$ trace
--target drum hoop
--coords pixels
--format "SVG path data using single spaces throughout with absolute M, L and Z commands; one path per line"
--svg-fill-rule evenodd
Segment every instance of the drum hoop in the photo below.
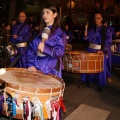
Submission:
M 80 55 L 85 54 L 89 56 L 93 56 L 91 55 L 98 56 L 104 56 L 104 54 L 102 53 L 91 52 L 85 51 L 72 51 L 68 52 L 65 52 L 66 55 Z M 75 54 L 75 52 L 76 52 L 76 53 Z
M 34 72 L 34 76 L 36 73 L 36 75 L 40 74 L 45 75 L 49 77 L 51 77 L 57 80 L 63 84 L 64 83 L 63 79 L 62 79 L 57 76 L 50 74 L 45 74 L 41 71 L 37 70 L 37 72 Z M 20 69 L 18 70 L 24 70 L 29 73 L 31 73 L 31 72 L 27 70 L 29 69 L 24 68 L 6 68 L 6 72 L 8 70 L 13 70 L 18 69 L 16 70 Z
M 118 42 L 119 44 L 120 40 L 120 39 L 115 39 L 117 40 L 112 40 L 113 43 Z

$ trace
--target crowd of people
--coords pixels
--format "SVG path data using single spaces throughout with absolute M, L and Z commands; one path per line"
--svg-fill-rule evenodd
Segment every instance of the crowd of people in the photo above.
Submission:
M 90 25 L 89 23 L 81 24 L 82 25 L 77 24 L 76 26 L 68 22 L 63 23 L 60 25 L 58 18 L 58 13 L 56 7 L 49 4 L 49 5 L 44 7 L 43 9 L 41 19 L 42 17 L 41 22 L 40 24 L 35 22 L 33 17 L 30 17 L 29 21 L 27 22 L 27 18 L 26 13 L 22 11 L 20 12 L 18 18 L 18 22 L 16 19 L 12 19 L 10 24 L 7 24 L 4 22 L 1 23 L 0 32 L 0 46 L 6 46 L 9 44 L 14 44 L 17 50 L 17 54 L 10 57 L 10 66 L 12 62 L 12 67 L 17 67 L 28 68 L 29 71 L 34 71 L 39 70 L 45 73 L 46 74 L 53 74 L 61 78 L 62 78 L 61 72 L 62 68 L 62 58 L 64 54 L 65 50 L 66 43 L 69 44 L 74 45 L 74 42 L 80 42 L 80 44 L 83 40 L 87 40 L 89 44 L 87 51 L 90 52 L 95 52 L 104 53 L 104 71 L 100 73 L 96 74 L 82 74 L 82 75 L 81 79 L 88 85 L 91 81 L 95 83 L 98 87 L 98 92 L 102 91 L 102 86 L 103 88 L 106 84 L 106 78 L 110 78 L 111 77 L 111 70 L 112 56 L 111 51 L 112 41 L 113 39 L 117 39 L 120 37 L 120 33 L 118 29 L 117 31 L 113 26 L 109 26 L 107 21 L 104 21 L 104 25 L 103 22 L 103 18 L 101 13 L 96 13 L 94 17 L 94 25 Z M 50 32 L 49 34 L 45 32 L 46 27 Z M 4 66 L 1 65 L 0 67 L 8 67 L 9 65 L 8 64 Z M 101 31 L 105 31 L 104 36 L 102 35 Z M 43 36 L 44 31 L 46 36 Z M 12 52 L 9 49 L 8 52 Z M 103 38 L 104 37 L 105 40 L 102 40 Z M 47 39 L 46 37 L 47 34 Z M 108 80 L 111 81 L 110 79 Z

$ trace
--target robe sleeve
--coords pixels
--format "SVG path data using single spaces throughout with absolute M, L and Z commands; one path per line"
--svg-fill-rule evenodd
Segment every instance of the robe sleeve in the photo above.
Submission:
M 105 46 L 103 50 L 102 50 L 106 55 L 110 50 L 111 52 L 112 39 L 112 33 L 110 29 L 108 28 L 107 27 L 106 33 L 106 37 Z
M 29 46 L 27 52 L 27 67 L 29 67 L 34 66 L 35 68 L 35 59 L 37 55 L 36 56 L 37 52 L 36 54 L 37 49 L 37 45 L 38 46 L 36 42 L 38 40 L 35 40 L 39 38 L 35 38 L 31 44 Z
M 51 46 L 45 43 L 45 48 L 44 46 L 43 54 L 49 55 L 55 57 L 60 58 L 64 55 L 66 40 L 66 34 L 64 32 L 60 32 L 59 34 L 58 32 L 58 36 L 57 34 L 55 38 L 56 40 L 57 41 L 55 46 Z
M 87 30 L 87 34 L 88 32 L 87 36 L 83 36 L 83 40 L 89 40 L 90 30 Z

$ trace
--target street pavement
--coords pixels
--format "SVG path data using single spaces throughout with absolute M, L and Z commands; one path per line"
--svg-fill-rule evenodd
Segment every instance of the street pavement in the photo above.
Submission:
M 66 84 L 66 86 L 64 94 L 64 100 L 67 110 L 67 112 L 62 114 L 62 118 L 63 120 L 68 116 L 76 109 L 82 104 L 88 105 L 94 107 L 108 111 L 110 111 L 110 113 L 106 120 L 120 120 L 120 80 L 119 73 L 120 75 L 120 70 L 114 70 L 116 69 L 112 70 L 112 81 L 111 83 L 107 83 L 107 85 L 104 89 L 102 93 L 98 93 L 97 90 L 96 86 L 92 84 L 90 84 L 90 87 L 86 87 L 86 86 L 79 88 L 77 88 L 78 84 L 81 82 L 82 85 L 81 79 L 80 81 L 80 74 L 75 74 L 64 72 L 63 73 L 63 78 Z

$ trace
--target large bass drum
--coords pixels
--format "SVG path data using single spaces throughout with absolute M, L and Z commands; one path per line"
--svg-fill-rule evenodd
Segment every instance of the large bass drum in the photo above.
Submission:
M 71 52 L 67 52 L 65 53 L 63 58 L 64 70 L 68 72 L 77 73 L 98 73 L 103 71 L 104 67 L 104 55 L 102 54 L 95 53 L 91 53 L 83 51 L 69 51 Z
M 41 113 L 46 114 L 47 111 L 45 112 L 44 110 L 46 110 L 50 109 L 45 107 L 49 102 L 52 103 L 52 101 L 58 101 L 58 103 L 64 91 L 65 85 L 63 80 L 55 76 L 51 75 L 46 75 L 40 72 L 41 71 L 34 72 L 30 72 L 26 69 L 20 68 L 7 68 L 5 73 L 1 75 L 0 76 L 0 80 L 1 84 L 5 83 L 5 87 L 3 91 L 3 98 L 4 98 L 2 114 L 6 115 L 7 116 L 11 116 L 11 113 L 13 117 L 19 119 L 26 119 L 31 120 L 30 115 L 31 117 L 34 113 L 35 119 L 41 119 L 42 116 Z M 45 117 L 44 115 L 44 119 L 46 119 Z M 49 105 L 48 105 L 49 107 L 51 106 Z M 26 117 L 30 116 L 29 117 L 29 118 Z M 59 106 L 58 109 L 60 108 Z M 12 108 L 12 113 L 11 111 Z M 43 108 L 43 112 L 42 109 Z

